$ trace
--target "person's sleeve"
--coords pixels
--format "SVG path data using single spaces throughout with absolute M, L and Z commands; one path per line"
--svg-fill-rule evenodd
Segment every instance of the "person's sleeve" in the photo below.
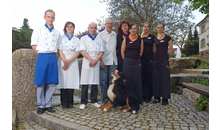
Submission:
M 31 39 L 31 45 L 30 43 L 31 47 L 33 45 L 38 45 L 39 36 L 38 31 L 39 30 L 35 29 L 32 34 Z
M 103 41 L 104 40 L 100 39 L 100 52 L 104 52 L 104 46 Z
M 59 36 L 58 45 L 57 49 L 58 48 L 60 50 L 64 49 L 63 48 L 62 45 L 62 42 L 63 36 Z
M 77 38 L 76 42 L 77 40 L 77 44 L 76 51 L 80 51 L 80 42 L 78 38 Z
M 80 42 L 80 51 L 85 50 L 86 50 L 86 42 L 85 44 L 86 41 L 84 37 L 81 37 Z

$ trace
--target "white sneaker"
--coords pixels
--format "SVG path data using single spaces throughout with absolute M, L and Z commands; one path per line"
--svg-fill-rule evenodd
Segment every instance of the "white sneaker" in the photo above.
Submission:
M 100 108 L 101 106 L 101 105 L 97 103 L 95 103 L 91 104 L 95 107 Z
M 85 104 L 81 104 L 79 107 L 79 109 L 83 110 L 84 108 L 85 110 L 86 105 Z

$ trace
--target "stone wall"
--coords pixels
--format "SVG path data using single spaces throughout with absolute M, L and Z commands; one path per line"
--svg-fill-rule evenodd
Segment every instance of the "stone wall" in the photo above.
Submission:
M 184 71 L 184 69 L 191 69 L 196 68 L 201 64 L 201 60 L 197 58 L 191 58 L 185 57 L 187 58 L 171 58 L 169 59 L 170 69 L 170 73 L 172 74 L 176 74 L 183 73 Z
M 209 49 L 201 52 L 199 52 L 199 56 L 202 58 L 209 58 Z
M 36 89 L 36 85 L 35 87 L 34 84 L 35 74 L 34 76 L 35 70 L 36 58 L 37 56 L 32 49 L 18 49 L 12 53 L 12 108 L 16 111 L 18 120 L 28 120 L 31 116 L 31 110 L 37 109 Z
M 33 110 L 37 110 L 37 102 L 36 87 L 38 86 L 34 86 L 35 74 L 35 70 L 36 60 L 37 56 L 32 49 L 18 49 L 12 53 L 12 109 L 16 111 L 18 121 L 25 121 L 31 118 L 31 113 Z M 79 60 L 78 58 L 79 64 L 79 70 L 81 74 L 82 58 L 80 58 Z

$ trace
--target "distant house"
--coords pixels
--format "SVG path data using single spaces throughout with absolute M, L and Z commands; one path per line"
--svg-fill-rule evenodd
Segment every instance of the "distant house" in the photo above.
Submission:
M 209 58 L 209 15 L 206 15 L 205 18 L 196 25 L 197 26 L 199 27 L 199 56 L 203 57 L 204 58 Z

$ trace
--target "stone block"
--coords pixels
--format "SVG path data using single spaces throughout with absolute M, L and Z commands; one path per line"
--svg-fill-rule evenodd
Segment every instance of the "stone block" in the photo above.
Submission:
M 35 69 L 36 59 L 37 56 L 32 49 L 18 49 L 12 53 L 12 108 L 16 110 L 17 114 L 17 118 L 21 121 L 30 119 L 32 110 L 37 110 L 37 105 L 36 90 L 36 86 L 34 86 L 35 73 Z
M 197 67 L 201 64 L 201 60 L 198 58 L 191 58 L 188 57 L 184 58 L 171 58 L 169 59 L 170 69 L 170 73 L 172 74 L 176 74 L 181 73 L 185 70 L 183 69 L 192 69 Z
M 200 94 L 187 88 L 184 88 L 183 91 L 182 95 L 186 97 L 191 101 L 194 103 L 196 102 L 200 95 Z
M 14 109 L 12 109 L 12 130 L 16 130 L 16 124 L 17 126 L 16 121 L 16 113 Z

